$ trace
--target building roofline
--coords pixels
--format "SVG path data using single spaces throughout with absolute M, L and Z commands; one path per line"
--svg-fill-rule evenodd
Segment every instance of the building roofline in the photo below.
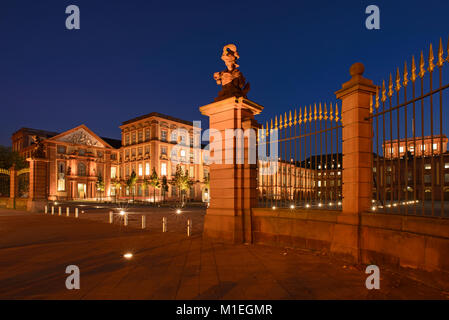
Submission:
M 125 125 L 133 123 L 147 118 L 154 117 L 159 117 L 168 120 L 185 124 L 191 126 L 193 126 L 193 122 L 174 117 L 156 112 L 151 112 L 151 113 L 134 118 L 126 121 L 122 122 L 122 126 Z

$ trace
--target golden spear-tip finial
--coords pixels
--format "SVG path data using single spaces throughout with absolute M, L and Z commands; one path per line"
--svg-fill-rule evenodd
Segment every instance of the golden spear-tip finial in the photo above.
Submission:
M 397 68 L 396 83 L 395 89 L 398 93 L 401 88 L 401 81 L 399 67 Z
M 407 87 L 408 83 L 408 73 L 406 60 L 404 64 L 404 68 L 403 83 L 404 87 Z
M 271 125 L 270 132 L 274 131 L 273 130 L 273 119 L 271 119 Z
M 375 104 L 375 108 L 378 109 L 380 104 L 379 103 L 379 88 L 380 87 L 376 86 L 376 95 L 375 100 L 376 100 Z
M 430 43 L 429 56 L 429 60 L 428 64 L 429 64 L 428 68 L 429 72 L 433 72 L 434 68 L 435 68 L 434 61 L 434 57 L 432 43 Z
M 333 114 L 333 110 L 332 101 L 330 104 L 329 116 L 329 120 L 332 121 L 334 119 Z
M 416 67 L 415 60 L 414 56 L 412 56 L 412 60 L 411 73 L 411 78 L 410 78 L 413 83 L 415 82 L 417 77 L 416 76 Z
M 390 73 L 389 83 L 389 87 L 388 96 L 391 98 L 394 92 L 393 91 L 393 87 L 392 74 Z
M 302 110 L 300 106 L 299 108 L 298 123 L 299 124 L 301 124 L 303 122 L 302 117 Z
M 338 122 L 339 120 L 339 116 L 338 118 L 339 114 L 338 107 L 338 103 L 336 103 L 335 106 L 335 121 Z
M 312 105 L 310 105 L 309 110 L 309 121 L 310 123 L 313 119 L 312 109 Z
M 275 124 L 274 122 L 275 127 L 273 128 L 278 129 L 278 125 L 277 114 L 275 117 Z
M 370 106 L 369 111 L 371 115 L 373 112 L 373 97 L 370 93 L 370 97 L 369 108 Z
M 383 80 L 382 85 L 382 99 L 381 97 L 382 102 L 385 102 L 387 98 L 386 95 L 386 91 L 385 80 Z
M 265 132 L 265 133 L 268 138 L 269 132 L 269 130 L 268 121 L 266 121 L 266 125 L 265 129 L 266 127 Z
M 314 107 L 314 120 L 316 121 L 318 119 L 317 112 L 317 105 L 315 102 Z
M 283 127 L 283 122 L 282 113 L 279 117 L 279 129 L 282 129 Z
M 287 128 L 288 124 L 287 118 L 287 114 L 285 111 L 284 116 L 284 127 Z
M 321 122 L 322 119 L 323 121 L 323 108 L 321 106 L 321 101 L 320 103 L 320 108 L 318 112 L 319 112 L 318 120 L 319 118 Z
M 292 113 L 290 109 L 289 114 L 289 127 L 291 127 L 293 123 L 292 122 Z
M 420 66 L 420 70 L 419 75 L 422 79 L 424 77 L 425 73 L 425 64 L 424 60 L 423 51 L 421 51 Z
M 327 106 L 325 102 L 324 107 L 324 118 L 323 116 L 324 120 L 327 120 L 328 119 Z
M 295 107 L 294 114 L 294 119 L 293 123 L 295 126 L 298 122 L 297 121 L 297 110 Z
M 442 38 L 440 38 L 439 44 L 438 55 L 438 59 L 437 66 L 441 68 L 443 66 L 444 62 L 443 53 L 444 55 L 442 40 Z

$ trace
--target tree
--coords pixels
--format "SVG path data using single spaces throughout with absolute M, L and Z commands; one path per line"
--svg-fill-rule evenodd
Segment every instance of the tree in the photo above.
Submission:
M 105 183 L 101 174 L 99 174 L 97 178 L 96 187 L 100 194 L 100 200 L 102 200 L 102 197 L 105 190 Z
M 134 203 L 135 192 L 134 187 L 136 185 L 137 179 L 136 172 L 135 174 L 134 169 L 131 174 L 128 179 L 127 178 L 126 184 L 128 188 L 132 193 L 132 198 Z
M 115 200 L 117 203 L 118 194 L 119 196 L 120 189 L 123 184 L 123 182 L 118 178 L 116 178 L 111 181 L 112 184 L 115 188 Z
M 10 147 L 8 147 L 0 146 L 0 168 L 9 170 L 13 165 L 15 166 L 16 170 L 19 170 L 28 167 L 28 164 L 25 158 L 21 156 L 16 152 L 13 152 Z
M 156 189 L 159 189 L 160 187 L 160 183 L 159 178 L 154 167 L 153 168 L 152 173 L 149 179 L 149 183 L 153 188 L 153 195 L 154 193 L 153 200 L 154 205 L 156 201 L 155 199 Z
M 172 181 L 171 180 L 171 184 L 178 188 L 178 193 L 180 201 L 180 202 L 184 202 L 184 197 L 185 191 L 191 189 L 189 188 L 193 185 L 193 181 L 190 179 L 187 170 L 185 173 L 182 169 L 180 165 L 177 165 L 176 170 L 176 172 Z
M 162 183 L 161 187 L 162 191 L 161 189 L 163 196 L 163 202 L 165 202 L 165 196 L 168 191 L 168 181 L 166 176 L 164 175 L 162 178 Z

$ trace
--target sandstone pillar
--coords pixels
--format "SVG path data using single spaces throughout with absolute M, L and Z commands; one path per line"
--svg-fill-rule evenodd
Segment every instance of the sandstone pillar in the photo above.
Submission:
M 48 160 L 44 159 L 33 159 L 27 159 L 30 164 L 30 175 L 29 184 L 30 182 L 29 191 L 29 197 L 27 205 L 27 210 L 33 212 L 38 212 L 42 210 L 47 203 L 48 197 Z
M 18 195 L 18 183 L 17 172 L 14 166 L 10 168 L 10 196 L 8 200 L 7 207 L 7 208 L 11 209 L 15 209 L 16 208 L 16 204 L 15 202 Z
M 214 163 L 210 165 L 210 205 L 205 216 L 204 235 L 221 241 L 234 243 L 251 242 L 251 208 L 257 205 L 257 164 L 249 164 L 248 157 L 249 142 L 255 147 L 256 140 L 250 141 L 246 136 L 244 140 L 243 155 L 244 164 L 236 164 L 237 146 L 235 138 L 225 139 L 225 129 L 246 129 L 258 127 L 253 117 L 262 111 L 263 107 L 249 100 L 242 98 L 231 97 L 227 99 L 204 106 L 200 108 L 201 113 L 210 117 L 210 130 L 217 130 L 221 135 L 221 157 L 222 163 Z M 233 149 L 233 159 L 226 159 L 226 149 Z M 215 151 L 210 156 L 216 157 Z
M 368 118 L 370 114 L 370 100 L 377 90 L 372 81 L 363 77 L 364 67 L 362 63 L 354 63 L 350 69 L 351 79 L 342 85 L 342 89 L 336 92 L 336 97 L 342 101 L 342 150 L 343 156 L 342 165 L 343 169 L 342 176 L 342 212 L 339 217 L 334 234 L 335 238 L 332 245 L 332 251 L 349 255 L 359 261 L 359 238 L 359 223 L 361 213 L 370 209 L 372 197 L 372 122 Z

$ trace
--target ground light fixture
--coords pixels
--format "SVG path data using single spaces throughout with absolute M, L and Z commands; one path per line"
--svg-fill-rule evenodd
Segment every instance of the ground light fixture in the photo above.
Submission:
M 123 257 L 128 260 L 130 260 L 133 256 L 133 254 L 129 252 L 128 252 L 124 254 Z
M 273 205 L 272 210 L 275 210 L 277 208 L 274 206 Z
M 296 207 L 293 205 L 294 204 L 290 205 L 290 209 L 294 209 Z
M 122 216 L 126 215 L 125 214 L 125 211 L 122 210 L 118 213 Z
M 177 213 L 178 215 L 182 213 L 181 209 L 177 209 L 176 211 L 176 215 Z

